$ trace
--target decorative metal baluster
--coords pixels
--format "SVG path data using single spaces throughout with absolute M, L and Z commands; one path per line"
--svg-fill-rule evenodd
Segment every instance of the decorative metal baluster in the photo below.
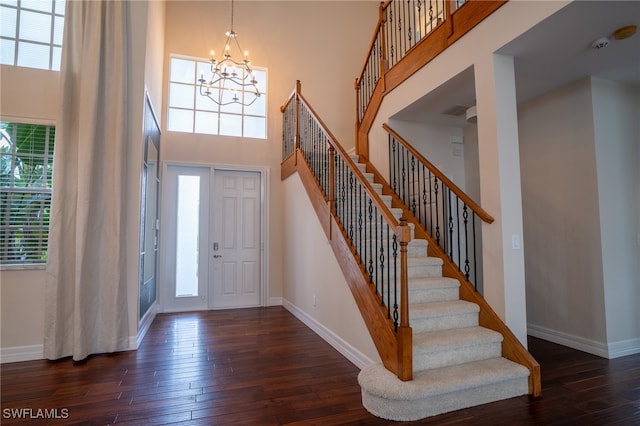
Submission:
M 478 291 L 477 285 L 478 283 L 478 277 L 476 259 L 477 259 L 476 246 L 477 246 L 476 241 L 476 231 L 475 233 L 476 224 L 475 226 L 476 220 L 476 213 L 472 211 L 472 221 L 473 243 L 473 265 L 474 279 L 473 281 L 475 290 Z
M 436 215 L 435 213 L 436 225 L 436 233 L 435 231 L 437 245 L 440 245 L 440 229 L 439 224 L 438 193 L 438 180 L 437 176 L 434 176 L 434 183 L 433 187 L 434 187 L 435 209 Z
M 470 276 L 469 253 L 468 255 L 469 250 L 468 229 L 468 211 L 466 202 L 463 207 L 463 216 L 464 228 L 465 250 L 465 254 L 464 269 L 465 277 L 468 281 Z
M 412 212 L 416 217 L 416 201 L 415 194 L 416 196 L 415 184 L 416 180 L 415 175 L 415 158 L 411 153 L 411 188 L 412 186 L 411 193 L 411 204 Z
M 383 229 L 384 223 L 383 216 L 379 214 L 380 222 L 380 232 L 381 236 L 379 252 L 379 263 L 380 275 L 379 273 L 380 281 L 381 295 L 384 295 L 385 280 L 384 279 L 384 227 Z M 382 296 L 381 301 L 384 306 L 384 299 Z
M 456 221 L 455 225 L 456 225 L 457 245 L 457 260 L 456 265 L 457 263 L 458 267 L 461 265 L 461 246 L 462 240 L 461 242 L 460 221 L 460 216 L 459 199 L 456 195 Z
M 354 179 L 353 172 L 349 169 L 349 195 L 348 216 L 349 230 L 348 234 L 353 246 L 353 230 L 354 222 L 353 218 L 354 210 L 353 206 L 354 186 Z
M 394 293 L 393 314 L 394 326 L 394 330 L 397 331 L 398 327 L 399 316 L 398 307 L 398 298 L 397 300 L 398 292 L 397 286 L 398 280 L 397 266 L 398 248 L 398 243 L 397 236 L 394 232 L 393 237 L 393 254 L 394 274 L 393 279 L 394 287 L 393 291 Z
M 376 206 L 374 210 L 375 212 L 375 216 L 376 220 L 374 221 L 375 233 L 375 246 L 374 257 L 376 257 L 378 252 L 378 246 L 380 241 L 378 231 L 378 223 L 377 219 L 378 215 L 378 209 Z M 378 263 L 376 259 L 374 270 L 374 280 L 376 287 L 376 294 L 379 294 L 379 284 Z
M 449 225 L 448 223 L 450 237 L 449 238 L 449 256 L 453 261 L 453 231 L 454 227 L 453 222 L 452 211 L 451 190 L 449 189 L 447 190 L 448 212 L 448 217 Z
M 374 240 L 375 242 L 373 231 L 373 203 L 372 199 L 368 199 L 368 208 L 369 230 L 370 240 L 369 247 L 370 251 L 369 264 L 369 275 L 370 283 L 372 283 L 374 274 L 373 265 L 373 259 L 375 255 L 375 251 L 373 250 Z
M 407 204 L 407 200 L 406 196 L 407 190 L 407 186 L 406 171 L 405 166 L 407 150 L 403 148 L 402 152 L 405 154 L 402 157 L 401 181 L 402 183 L 401 187 L 402 193 L 400 196 L 404 203 Z
M 361 183 L 358 186 L 358 209 L 357 207 L 358 213 L 358 236 L 359 248 L 358 252 L 362 258 L 362 251 L 363 236 L 362 229 L 363 223 L 362 214 L 363 207 L 362 209 L 363 188 Z

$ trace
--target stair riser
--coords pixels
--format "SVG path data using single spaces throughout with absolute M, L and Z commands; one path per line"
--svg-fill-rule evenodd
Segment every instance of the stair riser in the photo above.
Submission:
M 415 399 L 392 400 L 375 395 L 371 395 L 363 389 L 362 394 L 362 401 L 365 408 L 372 414 L 380 418 L 397 421 L 413 421 L 461 409 L 528 394 L 528 378 L 518 378 L 499 382 L 461 390 L 456 392 L 436 395 Z
M 418 351 L 414 347 L 413 362 L 413 371 L 416 372 L 422 370 L 442 367 L 480 360 L 499 357 L 501 356 L 501 342 L 490 342 L 492 343 L 481 344 L 464 347 L 454 348 L 437 352 L 424 352 Z
M 410 303 L 425 303 L 432 302 L 453 301 L 459 299 L 459 292 L 458 288 L 430 289 L 413 289 L 409 288 L 409 297 Z
M 473 327 L 478 325 L 478 313 L 470 313 L 454 315 L 450 315 L 432 318 L 417 318 L 411 315 L 411 308 L 410 311 L 410 323 L 414 333 L 427 332 L 450 329 L 459 328 Z
M 442 276 L 442 265 L 412 265 L 407 268 L 408 279 L 414 278 L 433 277 L 438 277 Z

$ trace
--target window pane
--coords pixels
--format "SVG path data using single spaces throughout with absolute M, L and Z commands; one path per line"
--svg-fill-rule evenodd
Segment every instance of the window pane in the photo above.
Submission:
M 242 136 L 242 117 L 238 115 L 220 114 L 220 135 L 235 136 Z
M 50 13 L 52 12 L 52 0 L 21 0 L 21 7 L 28 9 L 37 10 Z
M 197 88 L 196 98 L 196 109 L 200 110 L 211 111 L 218 111 L 218 104 L 208 97 L 200 94 L 200 90 L 201 89 Z M 219 94 L 219 90 L 211 88 L 208 92 L 211 92 L 210 96 L 214 99 L 218 99 Z
M 59 47 L 53 47 L 52 56 L 52 61 L 51 70 L 58 71 L 60 70 L 61 59 L 61 55 L 62 49 Z
M 265 118 L 261 117 L 250 117 L 246 116 L 244 119 L 244 132 L 243 136 L 246 137 L 266 139 L 266 122 Z
M 170 108 L 169 110 L 167 127 L 170 131 L 193 132 L 193 111 L 189 110 L 183 110 Z
M 219 109 L 223 112 L 239 114 L 243 113 L 242 112 L 242 105 L 238 103 L 233 102 L 233 99 L 236 98 L 241 100 L 243 93 L 235 90 L 222 90 L 222 103 L 230 103 L 227 105 L 221 105 Z
M 0 7 L 0 36 L 14 38 L 16 37 L 16 25 L 17 13 L 16 9 L 5 7 Z
M 170 84 L 169 103 L 169 107 L 176 107 L 193 109 L 194 105 L 194 86 L 190 85 L 185 85 L 181 84 L 172 83 Z
M 246 107 L 244 112 L 249 115 L 266 116 L 266 95 L 262 95 L 256 99 L 252 104 Z M 254 95 L 247 94 L 246 97 L 251 97 Z
M 20 39 L 24 40 L 35 41 L 46 43 L 49 43 L 51 39 L 51 15 L 27 11 L 22 10 L 20 14 Z
M 171 62 L 170 81 L 174 82 L 178 82 L 191 84 L 195 84 L 195 62 L 191 60 L 187 60 L 175 58 L 172 58 Z
M 198 296 L 199 252 L 198 240 L 199 234 L 200 177 L 183 175 L 178 177 L 177 228 L 176 255 L 176 297 L 193 297 Z
M 64 25 L 64 17 L 55 17 L 54 20 L 54 25 L 53 44 L 62 46 L 63 35 Z
M 259 91 L 262 93 L 266 93 L 267 89 L 267 82 L 266 78 L 267 74 L 266 71 L 253 69 L 252 71 L 255 79 L 256 79 Z
M 55 7 L 55 13 L 59 15 L 63 15 L 65 14 L 65 10 L 66 4 L 65 0 L 55 0 L 55 4 L 54 9 Z
M 218 114 L 208 112 L 196 111 L 195 116 L 195 132 L 202 134 L 218 134 Z
M 45 69 L 49 69 L 49 45 L 40 45 L 24 42 L 19 42 L 18 49 L 18 54 L 17 65 L 27 67 Z
M 15 59 L 15 41 L 11 40 L 0 39 L 0 64 L 14 65 Z

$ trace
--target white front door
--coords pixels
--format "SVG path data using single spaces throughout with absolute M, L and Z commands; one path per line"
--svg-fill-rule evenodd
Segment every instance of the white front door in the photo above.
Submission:
M 262 301 L 262 273 L 261 269 L 262 249 L 261 233 L 262 213 L 262 183 L 261 172 L 216 169 L 208 166 L 192 166 L 168 165 L 166 172 L 166 188 L 163 202 L 165 218 L 162 229 L 165 251 L 162 273 L 162 305 L 165 312 L 260 306 Z
M 259 306 L 261 301 L 260 287 L 261 277 L 261 228 L 261 177 L 260 172 L 227 170 L 215 170 L 214 178 L 211 257 L 213 264 L 209 292 L 209 307 L 214 308 L 222 308 Z

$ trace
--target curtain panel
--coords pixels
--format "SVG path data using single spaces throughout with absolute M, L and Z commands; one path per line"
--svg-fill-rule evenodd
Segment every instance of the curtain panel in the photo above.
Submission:
M 56 131 L 55 159 L 46 286 L 44 356 L 50 360 L 72 355 L 74 360 L 82 360 L 91 354 L 126 350 L 129 345 L 129 327 L 126 272 L 126 196 L 128 128 L 129 107 L 127 101 L 128 82 L 127 67 L 128 50 L 129 1 L 67 1 L 61 71 L 61 104 Z

